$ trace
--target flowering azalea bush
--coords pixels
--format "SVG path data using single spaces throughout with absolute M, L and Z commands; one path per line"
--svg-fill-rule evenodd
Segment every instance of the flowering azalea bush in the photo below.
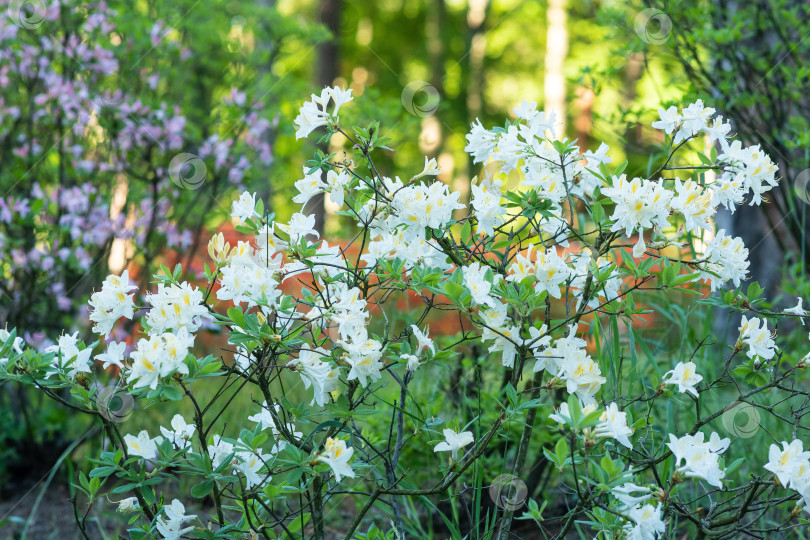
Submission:
M 505 539 L 519 520 L 534 527 L 532 536 L 562 538 L 576 527 L 600 538 L 658 538 L 681 530 L 697 536 L 740 537 L 806 524 L 810 498 L 810 452 L 805 451 L 808 360 L 779 349 L 771 326 L 784 319 L 805 319 L 802 303 L 787 311 L 772 310 L 754 283 L 743 293 L 748 251 L 740 240 L 714 230 L 713 215 L 719 205 L 759 204 L 777 181 L 775 166 L 759 149 L 727 140 L 731 127 L 701 102 L 662 111 L 654 127 L 664 131 L 669 145 L 658 169 L 646 178 L 626 178 L 624 162 L 614 167 L 606 145 L 582 153 L 573 141 L 554 137 L 555 119 L 524 102 L 503 127 L 472 126 L 466 150 L 483 168 L 468 201 L 439 180 L 434 159 L 406 178 L 385 176 L 373 159 L 389 142 L 376 122 L 347 129 L 338 115 L 352 100 L 351 92 L 334 86 L 312 96 L 295 120 L 297 136 L 343 137 L 350 148 L 342 153 L 318 153 L 304 165 L 293 201 L 302 205 L 321 192 L 357 225 L 347 243 L 318 239 L 313 216 L 298 211 L 286 223 L 275 221 L 254 194 L 246 192 L 231 207 L 244 239 L 231 247 L 221 235 L 211 239 L 204 283 L 185 281 L 182 266 L 154 274 L 154 290 L 140 297 L 126 272 L 108 277 L 89 300 L 95 342 L 65 333 L 44 353 L 33 350 L 11 329 L 2 335 L 0 378 L 26 382 L 78 413 L 95 416 L 104 428 L 107 447 L 78 478 L 77 523 L 84 532 L 90 505 L 113 503 L 130 516 L 132 538 L 399 538 L 429 535 L 419 519 L 470 499 L 474 507 L 464 527 Z M 738 340 L 723 357 L 705 354 L 705 337 L 675 363 L 675 355 L 652 355 L 638 332 L 668 296 L 690 294 L 692 301 L 743 313 Z M 751 447 L 741 432 L 723 426 L 732 401 L 773 418 L 772 445 Z M 159 429 L 131 430 L 131 416 L 111 406 L 111 394 L 160 411 L 179 401 L 191 412 L 165 417 Z M 508 473 L 512 487 L 526 484 L 538 469 L 547 480 L 517 494 L 501 493 L 492 469 Z M 471 390 L 461 398 L 441 380 L 453 365 Z M 458 319 L 459 333 L 441 336 L 430 328 L 435 317 Z M 695 154 L 689 142 L 708 137 L 720 150 Z M 121 324 L 137 329 L 129 343 L 110 337 Z M 250 396 L 250 414 L 234 414 L 238 397 Z M 462 536 L 460 518 L 444 518 L 451 536 Z M 419 302 L 421 310 L 401 312 L 403 297 Z M 222 342 L 214 349 L 200 335 L 219 333 Z M 507 177 L 520 178 L 519 189 L 504 190 Z M 210 501 L 210 513 L 193 500 Z

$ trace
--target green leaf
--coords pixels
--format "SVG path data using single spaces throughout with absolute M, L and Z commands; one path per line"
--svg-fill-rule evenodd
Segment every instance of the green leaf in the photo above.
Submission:
M 209 479 L 199 483 L 193 486 L 190 490 L 192 497 L 198 498 L 202 498 L 208 495 L 213 489 L 215 484 L 214 481 Z
M 285 479 L 285 482 L 290 485 L 296 485 L 299 481 L 303 474 L 303 467 L 297 467 L 289 471 Z
M 602 222 L 605 218 L 605 214 L 604 209 L 600 203 L 596 202 L 592 206 L 592 214 L 594 222 L 598 224 Z
M 230 307 L 227 311 L 228 318 L 236 325 L 245 330 L 245 317 L 243 313 L 240 308 L 234 307 Z
M 286 527 L 286 530 L 290 533 L 295 533 L 302 529 L 308 522 L 310 518 L 310 513 L 307 513 L 293 519 Z
M 507 383 L 506 388 L 506 392 L 507 398 L 512 405 L 518 405 L 518 398 L 517 391 L 511 383 Z
M 470 238 L 472 232 L 471 221 L 468 219 L 464 224 L 461 229 L 460 236 L 461 241 L 464 242 Z
M 94 469 L 90 471 L 89 476 L 91 478 L 105 478 L 116 472 L 117 468 L 109 466 L 107 467 L 99 467 Z

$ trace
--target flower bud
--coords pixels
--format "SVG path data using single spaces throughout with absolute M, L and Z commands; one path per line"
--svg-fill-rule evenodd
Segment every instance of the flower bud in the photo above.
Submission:
M 220 232 L 212 237 L 208 244 L 208 253 L 212 260 L 219 266 L 227 264 L 230 258 L 229 252 L 230 250 L 230 244 L 225 242 L 224 235 Z
M 117 511 L 122 512 L 131 512 L 136 510 L 140 507 L 138 501 L 136 497 L 130 497 L 121 500 L 118 507 Z

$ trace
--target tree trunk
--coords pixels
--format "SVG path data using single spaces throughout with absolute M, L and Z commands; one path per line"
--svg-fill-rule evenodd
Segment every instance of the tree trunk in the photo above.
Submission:
M 567 14 L 566 9 L 567 0 L 549 0 L 547 11 L 547 26 L 544 85 L 544 109 L 548 115 L 553 111 L 557 114 L 557 120 L 554 127 L 557 139 L 564 137 L 566 125 L 566 93 L 564 69 L 564 65 L 568 50 Z
M 319 20 L 332 35 L 330 39 L 318 45 L 318 64 L 317 81 L 319 88 L 332 85 L 339 74 L 339 65 L 340 52 L 339 43 L 340 17 L 342 5 L 342 0 L 319 0 Z M 309 201 L 305 207 L 304 213 L 315 214 L 315 228 L 322 237 L 324 229 L 325 217 L 324 194 L 320 193 Z M 320 148 L 324 153 L 328 153 L 328 147 L 324 145 Z

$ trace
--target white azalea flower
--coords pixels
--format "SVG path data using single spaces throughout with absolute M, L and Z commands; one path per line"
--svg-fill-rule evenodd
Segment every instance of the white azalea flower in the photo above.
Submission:
M 195 424 L 187 424 L 184 419 L 180 414 L 176 414 L 172 419 L 170 425 L 172 429 L 171 431 L 161 426 L 160 430 L 164 437 L 170 441 L 176 449 L 191 448 L 191 438 L 196 430 Z
M 239 199 L 233 202 L 231 216 L 238 219 L 239 223 L 242 223 L 247 220 L 257 216 L 255 211 L 256 201 L 256 193 L 252 194 L 246 191 L 240 195 Z
M 441 171 L 438 166 L 436 158 L 427 159 L 429 158 L 425 157 L 425 162 L 424 167 L 422 172 L 413 177 L 414 180 L 425 176 L 433 176 L 440 175 Z
M 627 412 L 620 412 L 616 403 L 611 403 L 602 414 L 599 422 L 594 431 L 594 435 L 598 437 L 605 437 L 615 439 L 624 446 L 628 448 L 632 448 L 632 444 L 628 438 L 634 432 L 627 424 Z
M 420 353 L 423 351 L 429 350 L 431 354 L 435 354 L 435 346 L 433 340 L 428 336 L 428 332 L 429 328 L 426 328 L 425 332 L 423 332 L 414 324 L 412 324 L 411 327 L 412 332 L 418 343 L 416 352 Z
M 410 354 L 404 354 L 401 358 L 407 362 L 407 370 L 411 372 L 415 372 L 420 365 L 419 359 L 417 356 Z
M 766 360 L 773 358 L 777 348 L 771 334 L 767 328 L 767 322 L 761 319 L 754 317 L 747 319 L 743 315 L 739 329 L 740 335 L 739 340 L 748 345 L 749 349 L 747 355 L 750 359 L 758 356 Z
M 803 309 L 803 300 L 801 297 L 797 297 L 797 305 L 792 308 L 785 309 L 784 312 L 789 314 L 796 315 L 803 326 L 805 323 L 804 319 L 808 312 Z
M 126 342 L 117 342 L 113 341 L 107 344 L 107 348 L 105 352 L 96 356 L 94 360 L 103 362 L 102 367 L 104 370 L 113 365 L 121 369 L 124 369 L 123 361 L 125 357 Z
M 434 447 L 434 452 L 449 451 L 451 452 L 451 459 L 456 460 L 458 456 L 459 450 L 474 442 L 474 437 L 472 432 L 467 431 L 459 433 L 451 429 L 444 429 L 443 433 L 445 437 L 445 441 L 441 442 Z
M 777 444 L 772 444 L 769 449 L 769 462 L 763 467 L 767 470 L 775 474 L 783 486 L 788 487 L 793 487 L 796 485 L 797 473 L 805 466 L 810 458 L 810 451 L 804 451 L 803 446 L 803 441 L 796 439 L 789 443 L 785 441 L 782 442 L 782 450 Z
M 353 478 L 356 476 L 349 463 L 354 451 L 354 448 L 347 448 L 346 441 L 339 439 L 327 438 L 324 450 L 316 459 L 329 465 L 335 475 L 336 482 L 340 482 L 343 476 Z
M 179 540 L 184 535 L 194 530 L 194 526 L 183 527 L 184 522 L 195 519 L 197 515 L 186 515 L 184 506 L 179 500 L 174 499 L 170 505 L 164 505 L 163 510 L 165 517 L 161 515 L 156 518 L 156 527 L 158 531 L 162 536 L 164 540 Z
M 128 271 L 124 270 L 121 276 L 109 275 L 102 284 L 102 289 L 92 294 L 89 304 L 92 309 L 89 317 L 95 324 L 92 331 L 107 337 L 112 330 L 114 324 L 121 317 L 132 319 L 134 311 L 133 290 L 138 289 L 134 284 L 130 283 Z
M 163 439 L 159 436 L 151 438 L 146 430 L 142 430 L 137 437 L 130 434 L 125 435 L 124 440 L 127 447 L 127 453 L 131 456 L 139 456 L 148 460 L 156 458 L 158 453 L 157 445 L 161 443 Z
M 695 386 L 701 382 L 703 377 L 696 373 L 696 365 L 692 362 L 683 363 L 679 362 L 674 369 L 665 374 L 664 384 L 669 385 L 678 385 L 679 392 L 683 393 L 688 392 L 698 398 L 698 393 Z
M 634 524 L 627 524 L 624 528 L 627 540 L 655 540 L 665 533 L 666 529 L 666 525 L 661 518 L 661 510 L 660 505 L 655 506 L 648 504 L 643 506 L 637 506 L 628 512 L 628 517 L 632 520 Z

